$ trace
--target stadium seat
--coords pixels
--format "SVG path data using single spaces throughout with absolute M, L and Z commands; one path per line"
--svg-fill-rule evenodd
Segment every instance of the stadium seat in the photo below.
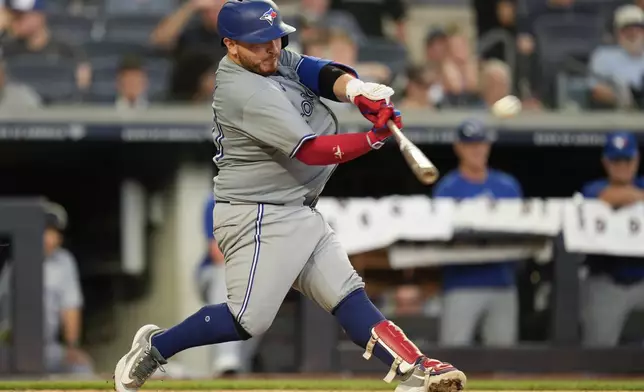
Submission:
M 397 74 L 404 71 L 404 70 L 407 65 L 407 52 L 405 47 L 395 42 L 385 39 L 368 38 L 366 43 L 360 46 L 358 52 L 358 61 L 363 62 L 378 62 L 387 65 L 391 70 L 393 74 Z
M 172 65 L 170 61 L 163 59 L 151 59 L 146 62 L 146 67 L 149 79 L 149 99 L 152 101 L 160 101 L 165 100 L 169 86 L 169 81 L 172 69 Z
M 57 39 L 64 42 L 74 44 L 81 45 L 91 41 L 94 24 L 92 19 L 82 16 L 77 16 L 60 13 L 55 13 L 47 15 L 47 22 L 53 36 Z
M 50 0 L 44 2 L 45 12 L 50 13 L 60 13 L 64 12 L 67 8 L 68 4 L 68 0 Z
M 541 52 L 546 56 L 542 58 L 547 61 L 555 61 L 559 62 L 567 56 L 588 56 L 592 50 L 601 43 L 603 30 L 602 29 L 603 19 L 598 16 L 586 14 L 550 14 L 541 16 L 535 21 L 534 28 L 536 39 Z
M 105 0 L 105 12 L 108 16 L 115 15 L 165 15 L 173 11 L 177 6 L 177 2 L 174 0 L 140 0 L 136 1 L 128 0 Z
M 92 83 L 85 100 L 97 103 L 103 103 L 114 102 L 116 95 L 116 79 L 118 66 L 117 62 L 113 63 L 106 62 L 102 63 L 92 63 L 93 70 L 92 75 Z
M 537 46 L 537 53 L 540 63 L 542 83 L 542 95 L 548 97 L 550 101 L 554 101 L 556 78 L 557 73 L 562 70 L 567 59 L 572 58 L 585 63 L 594 49 L 601 44 L 603 36 L 603 19 L 601 15 L 583 14 L 550 14 L 539 17 L 535 22 L 534 29 Z
M 105 32 L 104 39 L 117 42 L 125 42 L 143 45 L 149 44 L 151 34 L 156 27 L 160 20 L 160 17 L 152 15 L 129 15 L 125 16 L 112 17 L 106 20 L 105 25 Z
M 7 59 L 7 68 L 11 79 L 27 84 L 32 87 L 43 99 L 47 103 L 58 102 L 70 102 L 75 101 L 78 97 L 78 92 L 75 75 L 76 65 L 73 61 L 67 60 L 49 60 L 40 56 L 30 56 L 23 56 Z
M 124 42 L 107 41 L 103 40 L 104 41 L 93 42 L 84 46 L 84 51 L 90 59 L 116 56 L 119 57 L 128 54 L 136 54 L 143 55 L 148 53 L 148 48 L 144 45 L 132 43 Z

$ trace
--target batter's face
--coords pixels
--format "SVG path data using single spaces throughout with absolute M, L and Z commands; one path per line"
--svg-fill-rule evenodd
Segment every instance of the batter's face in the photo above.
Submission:
M 256 44 L 247 43 L 225 39 L 224 42 L 228 49 L 229 57 L 238 64 L 247 70 L 263 76 L 268 76 L 277 72 L 279 58 L 282 47 L 281 44 L 281 38 L 276 39 L 268 42 Z
M 603 161 L 604 166 L 610 180 L 615 183 L 622 184 L 630 184 L 636 176 L 639 164 L 639 156 L 631 159 L 611 160 L 604 158 Z

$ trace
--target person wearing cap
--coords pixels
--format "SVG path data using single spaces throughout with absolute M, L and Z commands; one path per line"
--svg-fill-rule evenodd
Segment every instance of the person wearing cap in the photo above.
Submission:
M 473 343 L 477 325 L 481 324 L 483 344 L 496 347 L 514 345 L 518 338 L 518 297 L 515 282 L 515 268 L 516 260 L 500 260 L 493 262 L 470 264 L 449 264 L 442 268 L 443 311 L 440 324 L 439 343 L 445 346 L 467 346 Z M 450 198 L 458 200 L 470 198 L 522 198 L 522 190 L 518 181 L 512 175 L 488 168 L 488 161 L 491 145 L 491 138 L 483 124 L 475 120 L 467 120 L 458 126 L 454 150 L 459 162 L 456 169 L 446 174 L 436 185 L 433 190 L 433 198 Z
M 44 0 L 33 0 L 29 1 L 19 0 L 5 0 L 5 7 L 9 12 L 8 33 L 2 38 L 2 56 L 8 61 L 16 57 L 24 55 L 39 55 L 44 58 L 60 60 L 72 60 L 76 65 L 75 74 L 77 87 L 82 90 L 88 88 L 91 82 L 91 75 L 92 71 L 86 55 L 80 47 L 71 45 L 54 37 L 48 27 L 46 14 L 44 10 Z
M 624 325 L 630 313 L 637 308 L 644 306 L 644 258 L 621 257 L 604 255 L 587 255 L 585 262 L 588 268 L 589 276 L 583 287 L 582 310 L 583 341 L 585 345 L 593 347 L 608 347 L 617 345 Z M 606 178 L 590 182 L 583 187 L 581 193 L 585 198 L 601 200 L 615 208 L 627 206 L 644 200 L 644 176 L 637 177 L 640 156 L 635 135 L 629 132 L 618 131 L 608 135 L 603 152 L 602 163 L 607 174 Z
M 67 214 L 63 207 L 54 203 L 47 203 L 45 207 L 45 228 L 43 235 L 44 262 L 43 267 L 43 294 L 44 364 L 46 372 L 52 374 L 79 374 L 90 375 L 94 373 L 91 359 L 80 347 L 83 296 L 75 258 L 68 250 L 62 247 L 63 233 L 67 225 Z M 3 268 L 0 277 L 0 301 L 2 305 L 1 318 L 2 332 L 4 336 L 11 336 L 11 286 L 8 282 L 12 280 L 12 264 L 8 261 Z
M 635 98 L 642 96 L 644 73 L 644 11 L 636 5 L 625 5 L 618 8 L 614 14 L 615 37 L 618 45 L 614 46 L 603 46 L 598 48 L 592 53 L 589 67 L 591 72 L 591 76 L 589 81 L 592 101 L 595 106 L 602 108 L 609 108 L 619 106 L 630 107 L 637 103 Z
M 93 374 L 93 368 L 91 359 L 80 347 L 80 342 L 82 330 L 82 309 L 84 300 L 75 258 L 70 251 L 63 247 L 63 233 L 67 225 L 67 215 L 62 206 L 51 203 L 47 209 L 46 218 L 46 226 L 43 239 L 45 255 L 44 268 L 45 300 L 45 360 L 47 371 L 53 373 Z

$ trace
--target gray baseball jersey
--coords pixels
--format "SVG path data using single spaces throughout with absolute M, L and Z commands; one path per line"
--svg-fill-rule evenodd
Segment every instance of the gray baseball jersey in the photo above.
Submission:
M 237 320 L 250 335 L 257 336 L 268 330 L 289 289 L 294 288 L 306 295 L 327 311 L 331 311 L 344 297 L 364 284 L 352 266 L 336 235 L 319 212 L 306 206 L 306 202 L 318 196 L 336 166 L 308 166 L 294 158 L 299 147 L 308 139 L 318 135 L 338 133 L 338 124 L 333 114 L 312 91 L 300 82 L 297 71 L 302 56 L 283 49 L 277 74 L 265 77 L 249 72 L 226 57 L 219 64 L 213 107 L 215 114 L 214 139 L 218 152 L 214 159 L 219 169 L 215 182 L 214 235 L 225 257 L 225 272 L 228 307 Z
M 334 134 L 338 132 L 338 123 L 332 111 L 309 89 L 298 81 L 297 68 L 301 58 L 299 54 L 282 49 L 277 75 L 266 77 L 249 72 L 226 57 L 221 60 L 217 71 L 213 107 L 215 119 L 213 138 L 218 151 L 214 160 L 220 171 L 215 179 L 214 196 L 218 200 L 275 203 L 292 203 L 315 198 L 323 189 L 335 166 L 308 166 L 293 158 L 299 148 L 307 140 L 317 135 Z

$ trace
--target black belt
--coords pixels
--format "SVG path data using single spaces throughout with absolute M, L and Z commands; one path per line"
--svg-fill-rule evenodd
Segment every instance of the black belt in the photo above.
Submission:
M 279 203 L 261 202 L 248 202 L 249 204 L 254 203 L 258 204 L 262 204 L 278 206 L 294 206 L 294 204 Z M 305 201 L 302 205 L 302 206 L 314 208 L 317 203 L 318 199 L 316 196 L 316 198 L 310 201 L 306 200 Z M 226 204 L 231 204 L 231 202 L 230 201 L 222 200 L 217 200 L 216 199 L 215 204 L 219 203 Z

